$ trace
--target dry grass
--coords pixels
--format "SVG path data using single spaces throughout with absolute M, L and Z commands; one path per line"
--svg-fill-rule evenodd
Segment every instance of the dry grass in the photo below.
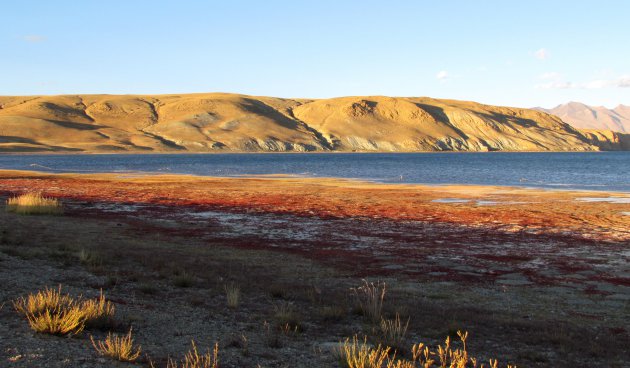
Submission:
M 356 335 L 353 340 L 347 339 L 346 340 L 343 345 L 340 352 L 342 364 L 349 368 L 381 368 L 389 358 L 389 347 L 384 348 L 380 345 L 375 348 L 368 344 L 366 338 L 360 343 Z
M 13 302 L 15 310 L 25 316 L 33 330 L 42 333 L 57 335 L 77 334 L 85 328 L 101 328 L 110 324 L 113 320 L 115 309 L 113 304 L 106 300 L 102 292 L 98 299 L 82 300 L 80 297 L 76 299 L 67 294 L 62 294 L 60 286 L 58 289 L 47 288 L 34 294 L 30 294 L 25 297 L 21 297 Z
M 186 288 L 190 287 L 194 285 L 195 278 L 194 275 L 186 271 L 179 271 L 179 270 L 175 272 L 173 280 L 173 284 L 178 287 L 185 288 Z
M 95 341 L 91 335 L 90 337 L 92 344 L 98 353 L 103 356 L 107 356 L 120 361 L 131 362 L 137 360 L 141 353 L 141 346 L 134 346 L 132 335 L 132 331 L 131 328 L 126 336 L 113 336 L 110 332 L 104 341 Z
M 240 287 L 235 283 L 230 283 L 226 284 L 224 288 L 225 288 L 227 300 L 227 304 L 229 308 L 237 308 L 239 304 L 240 296 Z
M 461 347 L 454 348 L 451 343 L 450 337 L 447 337 L 444 344 L 432 349 L 422 343 L 414 344 L 411 349 L 412 355 L 411 360 L 403 359 L 397 359 L 395 353 L 390 356 L 391 347 L 379 345 L 375 348 L 368 344 L 365 338 L 361 343 L 356 336 L 352 340 L 346 339 L 340 351 L 342 363 L 349 368 L 432 368 L 436 367 L 445 368 L 498 368 L 498 360 L 490 359 L 488 365 L 479 362 L 476 358 L 469 356 L 466 344 L 468 333 L 458 331 Z M 507 364 L 507 368 L 516 368 L 516 366 Z
M 25 215 L 36 214 L 46 214 L 57 215 L 63 212 L 61 203 L 58 199 L 45 197 L 41 193 L 37 192 L 38 193 L 28 193 L 8 199 L 6 207 L 7 211 Z
M 70 307 L 76 302 L 74 300 L 70 295 L 61 293 L 61 286 L 57 289 L 47 288 L 34 294 L 30 294 L 25 297 L 20 297 L 13 302 L 14 308 L 20 313 L 26 316 L 44 313 L 46 311 L 52 311 L 65 308 Z
M 407 322 L 403 324 L 398 313 L 394 319 L 381 319 L 381 324 L 380 324 L 382 340 L 385 345 L 395 348 L 398 350 L 402 348 L 404 343 L 410 320 L 408 317 Z
M 179 362 L 179 363 L 171 359 L 167 363 L 167 368 L 218 368 L 218 343 L 215 343 L 213 351 L 211 353 L 209 350 L 204 354 L 200 356 L 195 343 L 193 339 L 192 344 L 192 348 L 185 354 L 184 359 Z M 151 364 L 151 368 L 155 368 L 153 364 Z
M 73 306 L 73 307 L 55 311 L 47 310 L 45 312 L 38 314 L 29 314 L 26 317 L 32 329 L 37 332 L 61 336 L 80 333 L 85 328 L 85 315 L 79 306 Z
M 110 301 L 106 300 L 102 290 L 101 291 L 99 298 L 86 300 L 81 303 L 82 309 L 86 319 L 86 328 L 105 328 L 112 325 L 115 311 L 115 307 Z
M 357 288 L 352 289 L 357 299 L 360 308 L 364 316 L 374 323 L 378 323 L 381 319 L 384 299 L 386 292 L 386 286 L 385 282 L 377 281 L 376 283 L 365 280 L 363 280 L 363 285 Z
M 287 334 L 291 332 L 302 332 L 302 325 L 300 320 L 300 316 L 297 312 L 295 306 L 292 302 L 281 302 L 274 305 L 274 319 L 279 330 Z

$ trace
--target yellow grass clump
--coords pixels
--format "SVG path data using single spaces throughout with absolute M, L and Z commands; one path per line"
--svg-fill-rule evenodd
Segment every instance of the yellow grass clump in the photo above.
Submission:
M 102 293 L 98 299 L 83 300 L 79 298 L 72 298 L 69 294 L 61 294 L 61 286 L 57 289 L 47 288 L 34 294 L 30 294 L 25 297 L 21 297 L 13 302 L 14 307 L 17 312 L 24 315 L 32 329 L 37 332 L 55 335 L 79 334 L 85 327 L 101 327 L 112 321 L 115 310 L 114 306 L 111 302 L 107 301 Z
M 412 355 L 412 360 L 402 359 L 397 359 L 395 353 L 390 356 L 391 347 L 373 346 L 368 344 L 366 338 L 361 343 L 356 336 L 351 340 L 347 338 L 340 350 L 340 358 L 347 368 L 432 368 L 436 367 L 445 368 L 498 368 L 498 360 L 490 359 L 488 365 L 480 364 L 476 358 L 469 356 L 466 346 L 467 332 L 457 331 L 462 346 L 457 348 L 452 346 L 450 337 L 447 337 L 444 344 L 432 349 L 422 343 L 414 344 L 411 349 Z M 516 366 L 507 364 L 507 368 L 516 368 Z
M 47 310 L 39 314 L 29 314 L 26 317 L 32 329 L 37 332 L 61 336 L 80 333 L 85 328 L 85 315 L 79 306 L 76 305 L 71 307 L 57 310 Z
M 91 335 L 90 338 L 93 346 L 100 355 L 107 356 L 120 361 L 129 362 L 135 361 L 141 355 L 141 347 L 139 346 L 135 347 L 132 336 L 132 331 L 131 328 L 126 336 L 114 336 L 110 332 L 104 341 L 96 341 Z
M 56 215 L 62 213 L 62 207 L 61 203 L 58 199 L 45 197 L 40 192 L 32 192 L 8 199 L 7 206 L 7 211 L 25 215 L 34 214 L 49 214 Z
M 167 364 L 167 368 L 218 368 L 218 343 L 215 343 L 213 351 L 211 353 L 209 350 L 204 354 L 200 356 L 195 343 L 193 339 L 192 344 L 192 348 L 187 352 L 182 361 L 178 363 L 171 359 L 170 358 Z

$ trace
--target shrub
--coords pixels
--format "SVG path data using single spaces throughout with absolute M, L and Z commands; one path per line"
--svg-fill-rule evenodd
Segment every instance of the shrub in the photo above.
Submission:
M 118 336 L 113 336 L 110 332 L 104 341 L 95 341 L 91 335 L 90 337 L 92 344 L 96 350 L 100 355 L 107 356 L 120 361 L 131 362 L 135 361 L 140 356 L 141 350 L 141 346 L 135 347 L 132 336 L 132 330 L 130 329 L 127 335 L 122 337 Z
M 58 199 L 45 197 L 40 193 L 27 193 L 19 196 L 8 199 L 7 206 L 7 211 L 25 215 L 34 214 L 51 214 L 55 215 L 63 213 L 61 203 Z

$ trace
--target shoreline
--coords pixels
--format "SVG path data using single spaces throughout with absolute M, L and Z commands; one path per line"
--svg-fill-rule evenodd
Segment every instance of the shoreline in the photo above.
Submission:
M 361 183 L 372 185 L 394 186 L 426 188 L 438 188 L 447 189 L 451 187 L 467 187 L 472 189 L 481 188 L 489 188 L 554 192 L 560 192 L 582 194 L 592 194 L 616 196 L 630 196 L 630 191 L 565 188 L 561 188 L 569 185 L 559 184 L 544 186 L 513 185 L 461 183 L 426 183 L 404 182 L 390 182 L 379 180 L 371 180 L 363 178 L 321 176 L 309 176 L 298 174 L 275 173 L 271 174 L 237 174 L 228 176 L 212 175 L 204 175 L 181 173 L 174 173 L 143 171 L 128 171 L 110 172 L 88 171 L 69 171 L 57 170 L 51 171 L 6 169 L 0 168 L 0 175 L 13 172 L 23 174 L 32 173 L 40 175 L 60 175 L 69 176 L 73 175 L 92 176 L 124 176 L 119 179 L 150 177 L 162 177 L 166 178 L 173 177 L 204 179 L 233 179 L 252 179 L 289 180 L 320 181 L 329 182 L 333 181 Z

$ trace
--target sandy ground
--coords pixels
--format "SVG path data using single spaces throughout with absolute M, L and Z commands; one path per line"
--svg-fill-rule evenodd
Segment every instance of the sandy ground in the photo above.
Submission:
M 470 330 L 474 353 L 484 357 L 493 356 L 524 366 L 629 366 L 626 348 L 629 342 L 627 323 L 630 312 L 630 195 L 622 193 L 551 191 L 501 187 L 386 185 L 332 179 L 260 178 L 227 179 L 180 176 L 57 175 L 0 171 L 0 193 L 3 197 L 35 189 L 63 199 L 65 214 L 59 217 L 28 217 L 2 213 L 0 275 L 2 303 L 0 345 L 4 364 L 15 366 L 107 366 L 109 362 L 95 356 L 86 337 L 60 339 L 33 334 L 12 309 L 9 301 L 31 290 L 62 284 L 74 293 L 96 294 L 102 286 L 117 304 L 125 326 L 132 325 L 147 354 L 157 361 L 184 354 L 191 337 L 206 346 L 220 340 L 223 366 L 333 367 L 337 365 L 329 346 L 355 334 L 366 334 L 376 342 L 378 333 L 355 313 L 350 288 L 359 285 L 363 277 L 386 280 L 390 288 L 386 305 L 390 316 L 398 312 L 410 317 L 409 341 L 437 342 L 458 328 Z M 299 312 L 303 331 L 289 335 L 266 327 L 274 324 L 274 309 L 281 303 L 292 303 Z M 226 308 L 223 287 L 227 281 L 236 281 L 244 288 L 243 304 L 235 311 Z M 191 288 L 176 287 L 171 280 L 184 269 L 194 274 L 195 282 Z M 80 264 L 76 256 L 82 248 L 99 254 L 100 265 Z

